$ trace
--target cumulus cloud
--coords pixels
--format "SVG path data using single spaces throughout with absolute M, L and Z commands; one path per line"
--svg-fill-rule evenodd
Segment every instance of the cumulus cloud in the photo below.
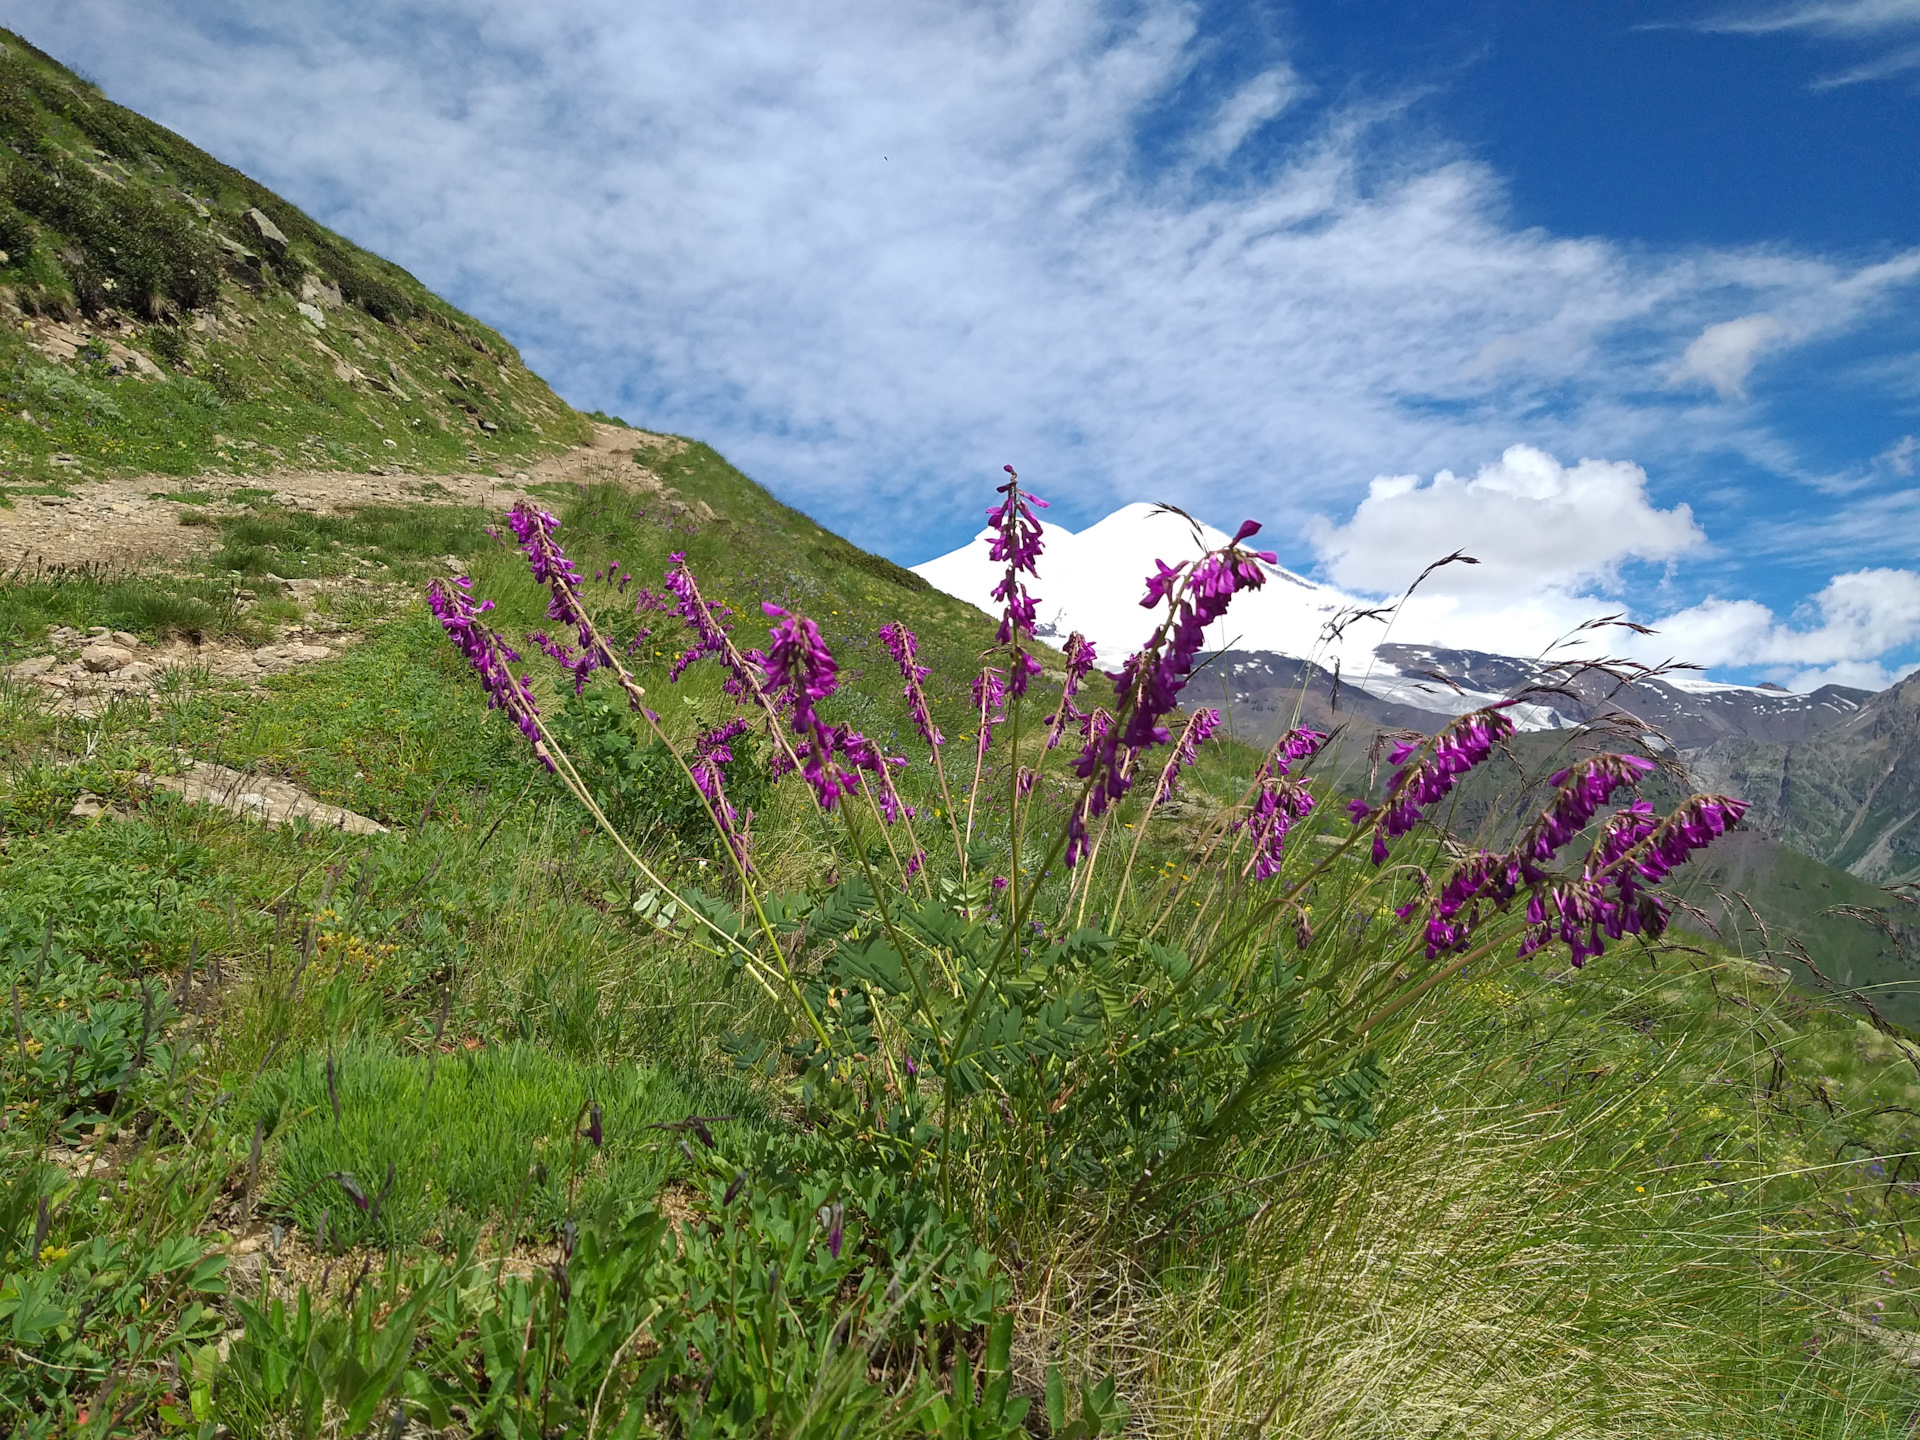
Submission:
M 1670 380 L 1676 384 L 1703 380 L 1727 400 L 1746 399 L 1746 382 L 1762 352 L 1792 339 L 1792 329 L 1770 314 L 1754 314 L 1710 325 L 1687 347 Z
M 1275 49 L 1253 80 L 1220 104 L 1188 84 L 1208 45 L 1199 9 L 1170 0 L 990 0 L 962 7 L 915 0 L 805 6 L 734 0 L 699 9 L 622 0 L 327 0 L 276 9 L 270 26 L 246 0 L 13 0 L 13 23 L 101 76 L 110 91 L 237 163 L 496 324 L 574 401 L 701 437 L 856 540 L 908 561 L 949 548 L 972 530 L 979 488 L 1010 460 L 1080 522 L 1143 496 L 1264 517 L 1278 533 L 1351 499 L 1381 469 L 1429 472 L 1528 438 L 1562 454 L 1624 453 L 1687 464 L 1740 438 L 1743 417 L 1660 394 L 1661 381 L 1706 327 L 1764 312 L 1803 332 L 1810 314 L 1868 317 L 1896 278 L 1785 250 L 1661 252 L 1515 227 L 1497 174 L 1422 137 L 1404 147 L 1367 97 L 1308 108 L 1290 56 Z M 1139 137 L 1183 94 L 1190 144 L 1149 165 Z M 1290 139 L 1248 167 L 1211 165 L 1266 141 L 1263 125 L 1284 111 Z
M 1402 590 L 1431 560 L 1462 549 L 1481 563 L 1450 565 L 1433 573 L 1394 618 L 1391 639 L 1519 655 L 1609 651 L 1653 662 L 1675 659 L 1716 669 L 1738 669 L 1803 690 L 1831 682 L 1880 689 L 1902 674 L 1897 657 L 1920 643 L 1920 572 L 1898 567 L 1865 568 L 1837 575 L 1786 619 L 1757 599 L 1711 597 L 1671 612 L 1624 601 L 1618 592 L 1623 567 L 1641 562 L 1673 569 L 1708 552 L 1707 536 L 1685 503 L 1662 509 L 1649 494 L 1646 472 L 1631 462 L 1587 459 L 1569 467 L 1536 447 L 1516 446 L 1469 478 L 1442 471 L 1424 485 L 1416 475 L 1380 477 L 1344 523 L 1317 520 L 1309 534 L 1328 579 L 1343 587 L 1384 599 Z M 1583 623 L 1611 613 L 1655 629 L 1645 637 L 1617 627 L 1576 633 Z
M 1596 586 L 1610 589 L 1625 561 L 1667 562 L 1703 544 L 1706 538 L 1686 503 L 1662 510 L 1648 496 L 1646 471 L 1632 462 L 1584 459 L 1570 468 L 1540 449 L 1518 444 L 1468 478 L 1443 469 L 1425 486 L 1413 475 L 1376 478 L 1349 520 L 1339 526 L 1318 518 L 1308 532 L 1323 567 L 1335 584 L 1384 595 L 1406 586 L 1431 560 L 1461 548 L 1480 563 L 1438 571 L 1428 585 L 1447 594 L 1506 596 L 1539 590 L 1572 595 Z
M 1808 602 L 1802 625 L 1782 621 L 1769 608 L 1751 600 L 1710 599 L 1657 621 L 1663 643 L 1670 652 L 1709 666 L 1733 665 L 1767 668 L 1798 690 L 1833 678 L 1844 684 L 1896 674 L 1884 658 L 1920 641 L 1920 572 L 1883 567 L 1838 574 Z

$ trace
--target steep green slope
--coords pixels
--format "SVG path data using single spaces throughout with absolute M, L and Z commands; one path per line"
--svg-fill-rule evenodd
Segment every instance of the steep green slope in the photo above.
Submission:
M 174 134 L 119 105 L 13 33 L 0 31 L 0 311 L 12 321 L 0 330 L 0 504 L 7 489 L 44 491 L 84 475 L 364 467 L 432 468 L 529 457 L 587 439 L 589 424 L 558 399 L 500 335 L 438 299 L 408 273 L 332 233 L 257 183 Z

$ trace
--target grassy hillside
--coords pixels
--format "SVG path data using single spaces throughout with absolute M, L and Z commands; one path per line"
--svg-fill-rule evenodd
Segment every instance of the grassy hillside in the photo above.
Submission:
M 432 295 L 406 272 L 335 235 L 249 178 L 120 105 L 9 31 L 0 33 L 0 309 L 14 321 L 0 330 L 0 370 L 7 392 L 0 413 L 0 505 L 17 493 L 61 493 L 68 482 L 91 475 L 253 473 L 289 468 L 426 470 L 516 461 L 588 438 L 587 423 L 557 399 L 501 336 Z
M 1382 785 L 1363 736 L 1297 767 L 1317 801 L 1280 845 L 1254 851 L 1258 753 L 1216 736 L 1161 799 L 1156 746 L 1070 870 L 1056 841 L 1085 788 L 1044 728 L 1067 672 L 1051 650 L 1023 706 L 995 707 L 984 748 L 973 686 L 997 650 L 992 621 L 811 523 L 695 441 L 650 436 L 626 478 L 539 489 L 581 579 L 579 604 L 645 696 L 540 654 L 576 634 L 495 514 L 424 499 L 320 516 L 259 493 L 201 516 L 218 544 L 173 574 L 0 576 L 0 680 L 0 1344 L 0 1410 L 21 1435 L 1016 1436 L 1898 1436 L 1920 1424 L 1920 1272 L 1912 1265 L 1920 1053 L 1902 1033 L 1784 984 L 1785 938 L 1623 940 L 1578 967 L 1559 943 L 1521 954 L 1518 916 L 1485 915 L 1477 952 L 1425 953 L 1422 909 L 1467 847 L 1510 840 L 1517 809 L 1561 758 L 1520 743 L 1371 863 L 1341 802 Z M 30 337 L 85 323 L 107 359 L 19 361 L 61 396 L 74 439 L 119 437 L 59 468 L 23 433 L 13 483 L 46 486 L 173 449 L 180 469 L 288 462 L 299 425 L 316 460 L 400 464 L 522 453 L 586 432 L 489 335 L 378 262 L 280 209 L 281 258 L 236 229 L 269 198 L 13 41 L 1 118 L 21 135 L 10 192 L 33 246 L 7 258 Z M 711 656 L 674 675 L 697 633 L 660 599 L 681 556 L 737 646 L 779 648 L 763 604 L 810 616 L 838 674 L 812 670 L 820 724 L 869 736 L 909 813 L 887 820 L 871 776 L 829 808 L 780 762 L 799 694 L 740 704 Z M 524 676 L 557 769 L 544 768 L 424 603 L 452 556 Z M 160 239 L 141 269 L 45 194 L 50 175 Z M 943 767 L 935 770 L 879 626 L 912 628 Z M 274 780 L 385 828 L 261 824 Z M 681 762 L 709 756 L 753 868 L 743 875 Z M 1860 896 L 1767 858 L 1766 880 L 1805 915 Z M 355 331 L 366 353 L 394 356 L 404 395 L 326 373 Z M 212 386 L 232 455 L 187 434 L 194 385 Z M 469 382 L 432 398 L 406 380 L 429 354 Z M 109 333 L 170 368 L 114 376 Z M 236 773 L 224 804 L 184 798 L 219 765 Z M 1707 850 L 1715 875 L 1737 878 L 1753 847 Z M 201 244 L 222 256 L 214 300 L 199 290 Z M 259 389 L 220 398 L 213 366 Z M 1096 674 L 1082 705 L 1115 703 Z
M 542 1348 L 475 1349 L 503 1315 L 560 1323 L 556 1236 L 579 1224 L 570 1303 L 614 1306 L 614 1343 L 644 1316 L 616 1295 L 674 1307 L 704 1284 L 801 1266 L 774 1333 L 739 1305 L 660 1311 L 697 1350 L 743 1364 L 763 1342 L 799 1389 L 851 1382 L 806 1335 L 832 1329 L 820 1298 L 923 1275 L 911 1237 L 942 1224 L 939 1313 L 859 1321 L 902 1369 L 892 1411 L 855 1387 L 865 1433 L 943 1433 L 912 1375 L 951 1397 L 966 1344 L 1044 1417 L 1049 1367 L 1090 1384 L 1110 1373 L 1141 1434 L 1409 1434 L 1890 1435 L 1915 1409 L 1898 1362 L 1920 1315 L 1904 1252 L 1916 1072 L 1898 1043 L 1716 951 L 1628 948 L 1579 972 L 1551 962 L 1465 981 L 1378 1038 L 1383 1089 L 1332 1133 L 1279 1104 L 1194 1210 L 1115 1224 L 1115 1197 L 1090 1177 L 1062 1189 L 1036 1175 L 1009 1206 L 985 1151 L 948 1219 L 933 1219 L 904 1174 L 829 1145 L 792 1059 L 740 1069 L 742 1036 L 799 1045 L 782 1010 L 690 929 L 686 896 L 728 894 L 709 835 L 592 739 L 613 733 L 550 667 L 537 687 L 655 869 L 679 895 L 640 877 L 497 713 L 412 596 L 452 548 L 513 638 L 544 621 L 545 597 L 481 515 L 438 510 L 429 550 L 384 549 L 387 590 L 355 589 L 341 572 L 374 570 L 374 530 L 312 565 L 323 588 L 236 606 L 227 633 L 261 641 L 320 612 L 348 620 L 360 643 L 315 670 L 255 685 L 195 677 L 87 723 L 50 719 L 23 685 L 7 689 L 9 750 L 0 795 L 0 954 L 21 997 L 20 1036 L 7 1055 L 6 1268 L 33 1279 L 39 1353 L 80 1373 L 118 1369 L 125 1414 L 176 1427 L 301 1434 L 356 1404 L 505 1430 L 495 1404 Z M 830 715 L 916 754 L 877 623 L 903 617 L 920 632 L 941 724 L 966 737 L 969 678 L 993 636 L 984 618 L 825 533 L 692 443 L 651 464 L 712 514 L 615 485 L 550 496 L 584 575 L 619 561 L 630 587 L 588 581 L 604 623 L 638 624 L 632 599 L 679 551 L 752 639 L 762 598 L 817 615 L 847 683 Z M 145 786 L 191 757 L 287 778 L 394 827 L 386 837 L 268 829 Z M 1177 805 L 1122 813 L 1145 830 L 1141 927 L 1196 893 L 1199 827 L 1242 792 L 1251 757 L 1210 744 Z M 849 864 L 792 778 L 760 795 L 755 857 L 772 892 L 830 898 Z M 731 709 L 705 664 L 667 683 L 683 633 L 658 618 L 634 668 L 670 733 L 684 739 Z M 86 577 L 7 589 L 11 613 L 117 626 L 126 595 Z M 640 1416 L 683 1415 L 702 1378 L 621 1366 L 580 1339 L 564 1343 L 582 1377 L 658 1386 Z M 37 1429 L 74 1422 L 96 1392 L 17 1366 L 7 1396 Z M 1313 905 L 1323 934 L 1377 905 L 1369 866 L 1323 876 Z M 291 570 L 302 519 L 266 508 L 238 526 Z M 839 1202 L 853 1218 L 837 1257 L 813 1211 Z M 68 818 L 82 791 L 125 808 L 125 820 Z M 123 1322 L 142 1297 L 168 1319 L 131 1340 Z M 919 762 L 901 780 L 930 810 L 939 803 Z M 600 1104 L 604 1149 L 581 1139 L 588 1102 Z M 1007 771 L 993 752 L 982 799 L 997 805 Z M 534 1388 L 566 1410 L 564 1368 Z M 1056 1435 L 1089 1406 L 1068 1389 Z M 229 1324 L 244 1334 L 221 1361 L 212 1344 Z M 769 1382 L 720 1370 L 728 1394 Z M 709 1115 L 714 1149 L 679 1124 Z M 752 1207 L 722 1203 L 744 1173 Z

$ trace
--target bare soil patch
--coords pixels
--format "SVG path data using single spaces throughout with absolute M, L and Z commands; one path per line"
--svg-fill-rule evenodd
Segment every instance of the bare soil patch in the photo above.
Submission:
M 236 493 L 269 491 L 278 505 L 320 513 L 336 513 L 367 505 L 455 505 L 504 510 L 542 484 L 615 481 L 633 488 L 661 492 L 668 487 L 635 456 L 672 455 L 686 443 L 673 437 L 598 424 L 593 443 L 538 462 L 528 468 L 424 474 L 392 466 L 373 466 L 373 472 L 290 470 L 248 475 L 213 473 L 190 477 L 147 475 L 119 479 L 71 481 L 69 495 L 17 495 L 10 508 L 0 508 L 0 576 L 31 573 L 36 569 L 97 565 L 124 568 L 181 563 L 219 543 L 218 525 L 182 525 L 182 514 L 196 509 L 218 515 L 228 510 Z M 170 500 L 168 494 L 207 495 L 205 502 Z

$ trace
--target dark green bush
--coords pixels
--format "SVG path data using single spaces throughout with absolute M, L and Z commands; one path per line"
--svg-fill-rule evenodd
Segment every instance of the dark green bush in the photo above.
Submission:
M 77 161 L 58 154 L 40 154 L 31 161 L 15 161 L 0 187 L 15 206 L 71 238 L 74 247 L 61 253 L 83 307 L 94 311 L 121 304 L 156 318 L 172 307 L 191 309 L 209 304 L 217 297 L 219 266 L 209 243 L 195 231 L 184 213 L 160 201 L 150 191 L 105 180 Z
M 33 249 L 35 234 L 34 226 L 28 217 L 12 205 L 0 205 L 0 249 L 7 253 L 10 264 L 19 265 Z
M 628 834 L 654 841 L 668 840 L 683 851 L 703 855 L 719 855 L 717 833 L 707 808 L 667 746 L 657 739 L 643 740 L 625 703 L 599 690 L 569 697 L 557 722 L 567 751 L 595 791 L 596 798 L 611 819 Z M 734 761 L 723 769 L 725 798 L 743 815 L 764 805 L 770 787 L 766 770 L 747 736 L 733 742 Z

